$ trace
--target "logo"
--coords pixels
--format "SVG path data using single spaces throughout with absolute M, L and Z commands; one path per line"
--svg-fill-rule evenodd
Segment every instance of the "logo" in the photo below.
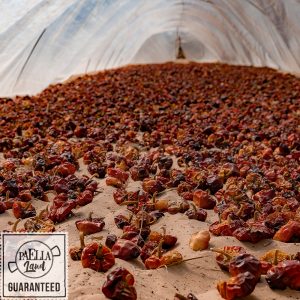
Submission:
M 67 280 L 66 276 L 67 272 L 67 237 L 66 233 L 18 233 L 2 233 L 1 238 L 1 299 L 16 299 L 33 297 L 36 299 L 41 299 L 45 298 L 50 299 L 67 299 Z

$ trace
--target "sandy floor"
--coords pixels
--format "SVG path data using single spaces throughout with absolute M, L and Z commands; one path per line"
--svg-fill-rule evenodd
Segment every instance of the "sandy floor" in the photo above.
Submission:
M 136 282 L 135 286 L 137 290 L 138 298 L 143 300 L 152 299 L 173 299 L 176 292 L 186 295 L 190 292 L 194 293 L 199 299 L 221 299 L 216 288 L 217 280 L 230 278 L 227 274 L 221 271 L 215 262 L 214 253 L 207 251 L 194 252 L 190 249 L 188 244 L 190 236 L 201 229 L 207 229 L 210 223 L 216 220 L 216 215 L 210 210 L 206 223 L 192 220 L 181 214 L 171 215 L 167 214 L 151 227 L 159 230 L 162 226 L 166 227 L 168 232 L 178 237 L 177 249 L 183 254 L 184 258 L 203 256 L 203 258 L 183 263 L 179 265 L 170 267 L 168 269 L 146 270 L 140 260 L 128 262 L 116 258 L 116 266 L 124 266 L 134 274 Z M 105 217 L 106 225 L 102 233 L 94 236 L 104 235 L 104 237 L 109 233 L 121 234 L 121 230 L 117 229 L 113 220 L 114 215 L 125 209 L 114 202 L 112 195 L 114 188 L 106 186 L 104 180 L 99 180 L 99 187 L 104 187 L 104 192 L 97 195 L 92 203 L 75 211 L 75 216 L 57 226 L 57 231 L 68 231 L 70 246 L 79 244 L 77 230 L 75 226 L 76 220 L 87 216 L 90 211 L 94 211 L 94 216 Z M 69 261 L 69 299 L 106 299 L 100 290 L 107 274 L 98 273 L 89 269 L 83 269 L 80 262 Z M 299 244 L 288 244 L 267 240 L 261 242 L 255 245 L 248 243 L 242 243 L 231 237 L 211 237 L 210 247 L 221 247 L 225 245 L 241 245 L 247 248 L 250 253 L 259 256 L 266 251 L 277 247 L 290 253 L 299 252 Z M 245 299 L 262 299 L 266 300 L 277 299 L 300 299 L 300 292 L 288 290 L 282 291 L 271 291 L 263 278 L 251 296 Z M 7 222 L 15 220 L 10 211 L 0 216 L 0 229 L 7 229 L 11 227 Z M 176 191 L 170 191 L 160 196 L 172 200 L 178 197 Z M 140 183 L 129 181 L 128 188 L 134 190 L 140 188 Z M 39 201 L 33 201 L 38 211 L 44 207 L 47 203 Z M 78 175 L 87 174 L 85 167 L 82 163 Z M 86 238 L 87 243 L 92 240 L 92 235 Z

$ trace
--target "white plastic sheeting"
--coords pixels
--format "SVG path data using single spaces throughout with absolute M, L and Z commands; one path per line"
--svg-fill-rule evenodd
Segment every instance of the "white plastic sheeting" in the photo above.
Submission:
M 115 67 L 133 63 L 149 63 L 175 60 L 178 47 L 177 37 L 180 36 L 183 50 L 187 59 L 199 61 L 219 61 L 234 64 L 268 66 L 291 72 L 300 72 L 300 0 L 0 0 L 0 96 L 10 96 L 18 94 L 37 93 L 51 83 L 62 81 L 72 75 Z

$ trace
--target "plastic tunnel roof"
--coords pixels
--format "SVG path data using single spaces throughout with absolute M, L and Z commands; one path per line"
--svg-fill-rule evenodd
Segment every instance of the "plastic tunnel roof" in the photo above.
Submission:
M 50 84 L 64 80 L 72 75 L 137 63 L 155 63 L 175 60 L 178 49 L 178 37 L 180 37 L 182 48 L 187 59 L 197 61 L 217 61 L 243 65 L 266 66 L 296 73 L 300 73 L 300 0 L 132 0 L 0 0 L 0 96 L 12 96 L 18 94 L 31 94 L 39 92 Z

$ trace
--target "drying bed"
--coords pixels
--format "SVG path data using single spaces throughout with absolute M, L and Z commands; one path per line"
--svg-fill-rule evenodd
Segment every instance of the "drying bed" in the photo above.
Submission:
M 272 299 L 297 298 L 300 285 L 300 266 L 298 248 L 300 221 L 300 131 L 300 82 L 298 78 L 269 69 L 226 65 L 222 64 L 167 63 L 161 64 L 131 66 L 79 77 L 62 84 L 50 86 L 38 95 L 0 99 L 0 149 L 2 153 L 0 176 L 0 218 L 1 230 L 30 231 L 68 231 L 70 246 L 69 273 L 69 298 L 74 299 L 104 299 L 105 295 L 113 299 L 175 299 L 207 299 L 207 297 L 232 299 L 252 294 L 258 299 Z

